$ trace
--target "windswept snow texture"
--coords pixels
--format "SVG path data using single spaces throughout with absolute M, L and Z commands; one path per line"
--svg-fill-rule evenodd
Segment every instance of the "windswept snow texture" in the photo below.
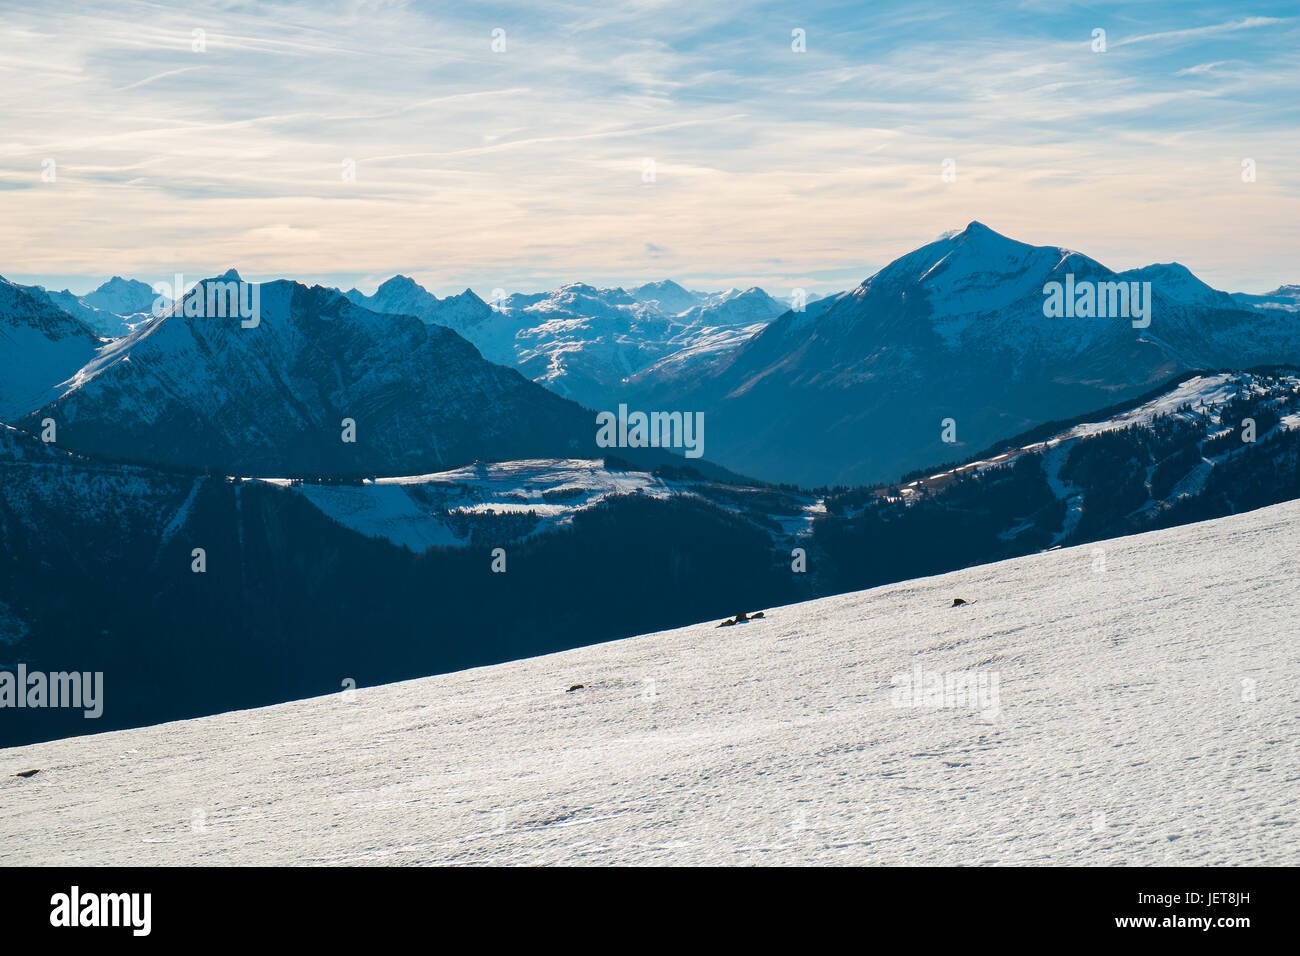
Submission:
M 662 864 L 1297 864 L 1300 803 L 1294 604 L 1300 502 L 1234 517 L 1104 542 L 1105 571 L 1098 571 L 1094 544 L 802 604 L 768 609 L 766 619 L 718 631 L 715 622 L 513 663 L 203 719 L 0 751 L 0 864 Z M 892 680 L 917 669 L 928 680 L 961 677 L 997 683 L 997 699 L 911 707 Z

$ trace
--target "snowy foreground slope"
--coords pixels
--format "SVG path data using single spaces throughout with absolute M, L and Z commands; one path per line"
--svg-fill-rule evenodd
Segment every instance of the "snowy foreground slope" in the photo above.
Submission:
M 244 712 L 0 751 L 0 864 L 826 863 L 907 864 L 1295 864 L 1300 862 L 1300 753 L 1295 580 L 1300 552 L 1300 501 L 1225 519 L 1053 552 L 793 606 L 768 608 L 765 620 L 718 630 L 713 622 L 550 656 Z M 985 696 L 911 702 L 892 678 L 919 672 L 923 680 L 974 676 Z

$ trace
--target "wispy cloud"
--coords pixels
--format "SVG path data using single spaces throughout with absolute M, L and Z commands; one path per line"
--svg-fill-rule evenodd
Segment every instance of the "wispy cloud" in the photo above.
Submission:
M 1116 46 L 1155 41 L 1178 41 L 1199 39 L 1215 35 L 1279 24 L 1287 21 L 1280 18 L 1260 17 L 1256 16 L 1233 21 L 1210 25 L 1138 35 L 1117 41 Z
M 1224 65 L 1226 61 L 1216 61 L 1212 62 L 1199 64 L 1175 72 L 1174 76 L 1188 76 L 1208 74 L 1213 72 L 1219 67 Z
M 827 288 L 859 281 L 879 264 L 944 230 L 977 218 L 1027 240 L 1072 245 L 1117 266 L 1178 258 L 1220 286 L 1254 287 L 1295 280 L 1300 194 L 1289 160 L 1300 148 L 1300 27 L 1285 3 L 1264 3 L 1243 19 L 1212 3 L 976 8 L 966 4 L 741 3 L 616 2 L 597 7 L 574 0 L 468 7 L 380 2 L 154 3 L 75 0 L 56 9 L 14 8 L 0 22 L 0 189 L 0 275 L 210 274 L 236 264 L 244 273 L 347 283 L 403 270 L 445 292 L 585 280 L 612 283 L 675 275 L 717 285 Z M 1095 27 L 1111 38 L 1106 53 L 1091 49 Z M 1256 181 L 1242 182 L 1242 159 L 1255 160 Z
M 188 72 L 199 69 L 196 65 L 195 67 L 185 67 L 164 71 L 117 89 L 116 92 L 121 93 L 142 87 L 168 77 L 179 75 Z

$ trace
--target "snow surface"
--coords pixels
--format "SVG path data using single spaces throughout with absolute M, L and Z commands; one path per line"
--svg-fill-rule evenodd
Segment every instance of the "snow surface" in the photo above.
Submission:
M 1053 552 L 766 611 L 766 619 L 718 631 L 713 622 L 528 660 L 197 720 L 0 750 L 0 864 L 30 864 L 839 863 L 888 864 L 1292 864 L 1299 862 L 1300 766 L 1294 581 L 1300 552 L 1300 501 L 1223 519 Z M 997 711 L 982 702 L 906 707 L 890 681 L 916 667 L 928 674 L 998 679 Z M 951 609 L 956 595 L 975 603 Z

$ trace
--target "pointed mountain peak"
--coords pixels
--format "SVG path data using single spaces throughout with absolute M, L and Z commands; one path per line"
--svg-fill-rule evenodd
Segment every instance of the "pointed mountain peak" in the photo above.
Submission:
M 228 269 L 220 276 L 216 277 L 215 281 L 228 282 L 232 281 L 239 282 L 243 281 L 241 277 L 235 268 L 232 267 Z
M 973 240 L 992 237 L 1003 239 L 1009 238 L 992 229 L 978 220 L 972 220 L 963 228 L 955 228 L 946 230 L 937 237 L 936 242 L 943 242 L 955 240 Z
M 1176 262 L 1171 262 L 1167 263 L 1154 263 L 1141 269 L 1148 273 L 1160 274 L 1182 278 L 1190 277 L 1195 278 L 1193 273 L 1183 264 Z
M 876 294 L 900 296 L 910 292 L 923 291 L 935 315 L 987 314 L 1030 295 L 1035 288 L 1040 289 L 1045 278 L 1066 260 L 1078 271 L 1105 270 L 1099 263 L 1057 247 L 1038 247 L 1004 236 L 978 221 L 972 221 L 960 232 L 951 232 L 895 260 L 863 283 L 859 296 L 873 289 Z
M 671 279 L 665 279 L 647 283 L 639 287 L 635 291 L 639 292 L 660 291 L 669 291 L 686 293 L 686 291 L 680 284 Z
M 152 311 L 154 304 L 161 296 L 148 284 L 139 280 L 114 276 L 93 291 L 78 298 L 86 308 L 102 311 L 121 317 L 129 315 Z
M 964 244 L 977 246 L 981 248 L 1000 248 L 1013 247 L 1025 249 L 1030 249 L 1035 247 L 998 232 L 979 221 L 971 221 L 963 230 L 954 237 Z
M 669 314 L 678 314 L 701 304 L 706 297 L 689 291 L 673 280 L 664 279 L 658 281 L 650 282 L 630 290 L 631 296 L 640 301 L 655 304 L 663 311 Z
M 424 289 L 418 282 L 407 276 L 398 274 L 383 282 L 378 288 L 381 290 L 386 290 L 393 291 L 405 289 Z

